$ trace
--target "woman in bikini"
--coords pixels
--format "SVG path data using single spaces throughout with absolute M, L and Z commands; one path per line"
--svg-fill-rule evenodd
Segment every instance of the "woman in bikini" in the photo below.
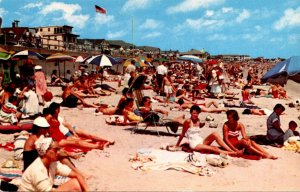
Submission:
M 199 115 L 201 111 L 200 107 L 196 105 L 193 105 L 190 110 L 191 118 L 184 121 L 182 132 L 181 134 L 176 145 L 177 146 L 179 146 L 184 136 L 185 137 L 186 136 L 188 140 L 190 148 L 195 151 L 202 152 L 210 152 L 218 154 L 222 153 L 232 155 L 236 155 L 240 154 L 240 151 L 235 151 L 233 150 L 228 146 L 224 142 L 217 132 L 214 132 L 209 135 L 205 138 L 204 139 L 201 135 L 201 129 L 205 124 L 200 122 Z M 221 149 L 215 146 L 211 146 L 211 144 L 215 141 L 224 149 Z
M 224 141 L 233 151 L 237 151 L 242 149 L 246 149 L 249 152 L 262 157 L 263 158 L 273 159 L 277 159 L 278 158 L 270 154 L 266 151 L 260 146 L 253 141 L 248 138 L 246 134 L 245 129 L 243 124 L 238 122 L 239 118 L 238 114 L 236 110 L 229 110 L 226 112 L 227 116 L 227 120 L 229 120 L 224 123 L 223 130 L 223 137 Z M 242 139 L 238 138 L 240 134 L 242 135 Z

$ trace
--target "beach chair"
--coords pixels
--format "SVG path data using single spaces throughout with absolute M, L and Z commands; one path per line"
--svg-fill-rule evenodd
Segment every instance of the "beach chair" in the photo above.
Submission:
M 153 111 L 149 113 L 149 117 L 153 119 L 152 120 L 151 123 L 147 122 L 141 122 L 136 124 L 132 131 L 134 132 L 143 127 L 145 131 L 149 126 L 152 126 L 156 128 L 156 131 L 159 136 L 158 126 L 165 126 L 167 130 L 168 134 L 169 132 L 170 134 L 169 127 L 172 132 L 176 133 L 178 128 L 179 124 L 176 123 L 169 120 L 161 120 L 157 121 L 157 117 L 156 119 L 154 114 L 156 114 L 157 113 Z M 142 103 L 142 99 L 144 96 L 142 89 L 142 87 L 145 82 L 147 78 L 147 76 L 145 75 L 138 75 L 133 81 L 131 86 L 129 87 L 129 91 L 132 91 L 136 106 L 137 106 L 137 109 L 139 109 Z M 141 126 L 139 125 L 143 124 L 146 126 Z M 146 118 L 148 117 L 143 117 Z

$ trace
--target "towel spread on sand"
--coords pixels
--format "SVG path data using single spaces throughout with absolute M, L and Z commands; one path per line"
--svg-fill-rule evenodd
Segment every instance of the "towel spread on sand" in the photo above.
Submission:
M 183 171 L 198 175 L 204 176 L 212 176 L 214 172 L 212 168 L 207 165 L 210 165 L 220 167 L 224 167 L 228 165 L 228 159 L 226 160 L 222 158 L 218 155 L 210 154 L 209 155 L 196 152 L 192 153 L 186 153 L 182 151 L 170 152 L 171 151 L 162 150 L 147 148 L 142 148 L 144 149 L 139 149 L 135 156 L 131 157 L 130 160 L 132 163 L 132 168 L 136 170 L 141 170 L 145 171 L 154 170 L 174 170 Z

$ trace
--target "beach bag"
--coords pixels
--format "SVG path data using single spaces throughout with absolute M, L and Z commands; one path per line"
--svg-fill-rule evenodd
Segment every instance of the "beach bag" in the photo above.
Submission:
M 177 122 L 170 121 L 170 122 L 165 123 L 165 126 L 169 128 L 170 128 L 170 130 L 174 133 L 176 133 L 177 132 L 179 127 L 179 123 Z

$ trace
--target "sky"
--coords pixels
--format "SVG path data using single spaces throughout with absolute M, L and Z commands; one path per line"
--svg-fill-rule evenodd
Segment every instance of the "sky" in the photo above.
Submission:
M 153 46 L 165 50 L 172 50 L 187 51 L 191 49 L 204 50 L 212 55 L 225 54 L 232 54 L 249 55 L 253 57 L 278 58 L 276 57 L 287 58 L 300 55 L 300 0 L 294 0 L 56 0 L 0 0 L 0 15 L 3 20 L 2 27 L 10 27 L 13 20 L 20 20 L 19 26 L 30 27 L 65 25 L 73 26 L 73 32 L 83 38 L 88 38 L 114 40 L 122 40 L 140 46 Z M 95 11 L 95 4 L 107 10 L 107 14 L 100 14 Z

